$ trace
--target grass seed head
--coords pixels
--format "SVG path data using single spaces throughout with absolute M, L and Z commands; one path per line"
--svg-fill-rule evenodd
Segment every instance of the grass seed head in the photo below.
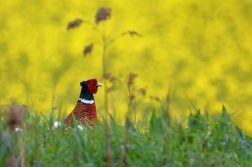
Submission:
M 128 32 L 132 37 L 135 36 L 139 36 L 140 37 L 141 36 L 138 32 L 129 30 Z
M 91 44 L 85 46 L 83 52 L 84 57 L 85 56 L 90 53 L 91 55 L 93 47 L 93 46 L 92 42 Z
M 113 83 L 114 81 L 119 80 L 117 78 L 110 73 L 104 73 L 103 76 L 104 79 L 107 80 L 108 80 Z
M 26 111 L 23 107 L 15 106 L 17 105 L 13 104 L 9 106 L 8 114 L 8 118 L 6 122 L 7 127 L 9 127 L 12 132 L 16 127 L 17 127 L 21 128 L 23 124 L 23 115 Z
M 144 88 L 140 88 L 139 91 L 140 94 L 144 96 L 146 95 L 146 89 Z
M 111 78 L 112 76 L 112 74 L 110 73 L 104 73 L 103 76 L 103 78 L 107 80 Z
M 97 12 L 95 17 L 95 21 L 97 24 L 101 21 L 106 20 L 111 17 L 111 8 L 107 7 L 102 7 L 100 8 L 99 8 Z
M 141 37 L 141 35 L 137 32 L 133 30 L 129 30 L 124 32 L 120 35 L 127 35 L 128 34 L 132 37 L 136 36 Z
M 137 76 L 138 75 L 134 73 L 130 73 L 129 75 L 128 86 L 135 84 L 134 83 L 134 81 Z
M 69 22 L 67 26 L 67 30 L 80 26 L 83 21 L 82 19 L 76 18 L 76 19 Z
M 158 96 L 150 96 L 150 99 L 154 100 L 158 102 L 162 102 L 162 99 Z
M 132 101 L 137 97 L 133 94 L 131 94 L 130 97 L 130 101 Z

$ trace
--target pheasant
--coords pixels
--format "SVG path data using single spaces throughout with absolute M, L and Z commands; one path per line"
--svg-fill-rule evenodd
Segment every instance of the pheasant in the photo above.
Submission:
M 99 86 L 101 86 L 103 85 L 96 81 L 98 80 L 94 78 L 92 79 L 88 79 L 90 80 L 80 82 L 80 86 L 82 87 L 79 98 L 75 107 L 73 111 L 64 119 L 64 123 L 70 126 L 72 126 L 72 116 L 73 114 L 75 118 L 77 122 L 78 123 L 82 123 L 86 122 L 92 125 L 92 123 L 97 121 L 98 120 L 96 112 L 96 107 L 93 94 L 96 94 Z

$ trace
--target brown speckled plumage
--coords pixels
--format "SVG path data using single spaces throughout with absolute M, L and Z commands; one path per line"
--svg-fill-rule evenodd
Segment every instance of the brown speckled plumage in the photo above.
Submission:
M 91 104 L 85 104 L 79 101 L 78 101 L 73 111 L 65 118 L 64 123 L 70 126 L 72 126 L 72 114 L 73 114 L 77 122 L 80 123 L 88 122 L 89 123 L 96 122 L 98 120 L 96 112 L 96 107 L 95 103 Z

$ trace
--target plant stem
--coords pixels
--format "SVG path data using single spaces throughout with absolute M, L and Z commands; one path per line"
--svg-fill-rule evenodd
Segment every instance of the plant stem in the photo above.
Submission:
M 108 100 L 107 85 L 107 79 L 104 79 L 104 98 L 105 112 L 105 117 L 107 121 L 108 118 Z M 107 73 L 106 72 L 105 61 L 106 49 L 106 45 L 104 42 L 103 51 L 103 74 Z
M 129 126 L 127 124 L 128 118 L 126 118 L 125 128 L 124 137 L 124 141 L 122 150 L 120 155 L 119 166 L 120 167 L 125 167 L 126 165 L 125 159 L 125 155 L 127 150 L 128 137 L 129 133 Z
M 20 159 L 21 159 L 20 163 L 20 167 L 25 167 L 25 157 L 24 144 L 21 132 L 18 132 L 18 143 L 19 147 Z
M 128 89 L 129 95 L 130 104 L 132 107 L 134 111 L 134 121 L 133 122 L 135 126 L 136 123 L 136 107 L 133 103 L 133 100 L 131 98 L 131 94 L 132 96 L 131 92 L 130 85 L 128 85 Z M 129 110 L 128 113 L 130 112 L 130 108 L 127 110 Z
M 168 135 L 169 119 L 170 103 L 170 92 L 171 88 L 170 86 L 167 94 L 166 103 L 166 107 L 165 120 L 166 122 L 164 134 L 164 140 L 163 151 L 164 157 L 163 162 L 163 166 L 166 166 L 167 159 L 166 155 L 167 153 L 167 149 Z
M 104 98 L 105 116 L 105 125 L 106 143 L 106 152 L 107 166 L 110 167 L 112 166 L 111 159 L 111 145 L 109 129 L 108 120 L 108 100 L 107 83 L 107 79 L 104 79 Z M 106 69 L 106 63 L 105 63 L 107 43 L 106 39 L 105 24 L 104 22 L 103 27 L 103 38 L 102 36 L 103 42 L 103 51 L 102 55 L 103 63 L 103 77 L 106 72 L 107 72 Z
M 103 35 L 102 33 L 103 47 L 102 59 L 103 63 L 102 61 L 103 65 L 103 76 L 106 72 L 107 74 L 106 63 L 106 55 L 107 45 L 106 34 L 105 27 L 105 23 L 103 23 Z M 104 97 L 105 117 L 107 121 L 108 118 L 108 100 L 107 85 L 107 81 L 108 80 L 104 79 Z
M 52 96 L 51 109 L 51 110 L 54 114 L 54 104 L 55 96 L 56 82 L 54 84 Z

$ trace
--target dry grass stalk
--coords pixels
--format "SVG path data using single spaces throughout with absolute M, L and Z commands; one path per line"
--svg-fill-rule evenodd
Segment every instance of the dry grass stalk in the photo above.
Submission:
M 131 105 L 134 111 L 134 126 L 136 123 L 136 104 L 134 104 L 136 96 L 131 92 L 131 88 L 133 84 L 134 86 L 134 81 L 137 76 L 138 75 L 134 73 L 130 73 L 129 75 L 128 82 L 128 86 L 129 98 L 129 102 L 128 115 L 130 112 L 130 107 Z
M 6 125 L 10 130 L 10 132 L 17 131 L 18 138 L 18 142 L 19 158 L 15 158 L 11 157 L 12 158 L 7 158 L 5 162 L 5 166 L 16 166 L 25 167 L 25 162 L 24 145 L 22 137 L 23 118 L 23 113 L 24 115 L 27 111 L 27 107 L 28 106 L 24 105 L 21 107 L 14 104 L 13 104 L 9 106 L 8 115 L 7 122 L 6 120 Z M 12 146 L 10 142 L 9 143 L 9 147 L 12 151 Z M 11 154 L 14 154 L 13 150 Z
M 110 33 L 107 37 L 106 32 L 106 27 L 105 22 L 103 22 L 102 31 L 99 30 L 97 25 L 93 25 L 92 23 L 85 21 L 85 23 L 87 23 L 91 25 L 101 36 L 103 48 L 102 51 L 102 62 L 103 70 L 102 72 L 104 80 L 103 86 L 104 84 L 104 100 L 105 120 L 105 124 L 106 142 L 107 166 L 111 166 L 111 151 L 110 153 L 111 147 L 110 134 L 108 122 L 109 113 L 108 94 L 110 91 L 114 90 L 115 86 L 115 81 L 118 79 L 114 77 L 109 73 L 107 73 L 106 64 L 106 59 L 107 53 L 106 55 L 107 46 L 116 40 L 116 39 L 125 34 L 121 34 L 112 39 L 109 37 Z M 106 21 L 107 19 L 111 17 L 111 8 L 107 7 L 102 7 L 97 10 L 95 17 L 95 23 L 97 24 L 102 21 Z M 76 19 L 74 20 L 69 22 L 67 28 L 68 29 L 74 28 L 79 26 L 79 25 L 84 21 L 80 19 Z M 92 44 L 85 46 L 85 47 L 83 51 L 83 55 L 86 56 L 86 54 L 91 53 L 93 48 L 93 44 Z M 134 83 L 134 79 L 137 75 L 133 73 L 129 75 L 129 80 L 128 84 L 129 86 Z M 132 36 L 141 36 L 135 31 L 127 31 L 126 35 L 127 34 L 129 34 Z M 112 86 L 108 88 L 108 81 L 112 82 Z M 133 96 L 131 96 L 132 101 L 133 100 Z
M 128 117 L 126 117 L 125 124 L 124 140 L 124 142 L 122 146 L 122 150 L 120 155 L 119 166 L 122 167 L 126 166 L 125 155 L 127 151 L 128 138 L 129 134 L 130 125 L 130 121 Z

